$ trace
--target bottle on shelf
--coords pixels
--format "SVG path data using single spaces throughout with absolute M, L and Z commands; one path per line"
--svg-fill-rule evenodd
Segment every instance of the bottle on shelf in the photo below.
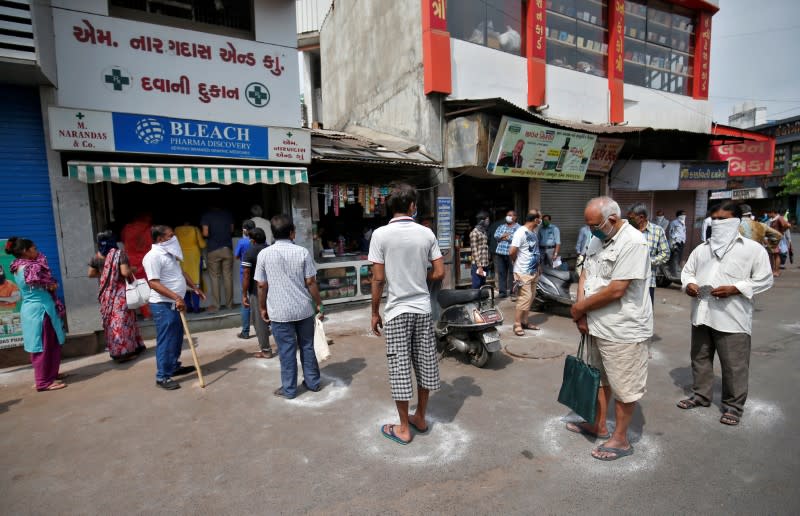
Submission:
M 558 159 L 555 167 L 555 171 L 562 171 L 563 167 L 569 148 L 570 139 L 571 138 L 567 137 L 565 143 L 562 147 L 560 151 Z

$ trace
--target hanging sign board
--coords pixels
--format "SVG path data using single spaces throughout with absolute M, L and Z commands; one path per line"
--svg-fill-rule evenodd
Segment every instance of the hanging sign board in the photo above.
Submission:
M 487 167 L 488 172 L 493 175 L 583 181 L 597 139 L 596 135 L 553 128 L 530 123 L 503 116 Z

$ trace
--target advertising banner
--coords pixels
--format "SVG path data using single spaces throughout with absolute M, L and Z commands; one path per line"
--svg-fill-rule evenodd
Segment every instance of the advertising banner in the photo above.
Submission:
M 311 159 L 311 140 L 309 130 L 267 127 L 124 113 L 114 113 L 51 107 L 49 111 L 50 131 L 52 147 L 57 150 L 74 150 L 200 156 L 237 159 L 253 159 L 300 163 L 309 163 Z
M 21 297 L 19 288 L 15 282 L 10 267 L 14 257 L 3 252 L 0 256 L 0 349 L 23 346 L 23 341 L 20 314 L 19 310 Z M 7 241 L 6 239 L 0 239 L 0 245 L 4 249 Z
M 679 190 L 716 189 L 722 189 L 727 186 L 728 172 L 728 162 L 681 162 L 679 176 Z
M 104 111 L 139 112 L 143 110 L 154 114 L 203 120 L 226 121 L 263 126 L 300 127 L 298 58 L 296 49 L 199 32 L 53 8 L 58 83 L 57 96 L 59 106 L 84 107 Z
M 488 172 L 493 175 L 583 181 L 597 137 L 593 135 L 542 126 L 503 116 L 487 167 Z
M 768 141 L 750 141 L 711 147 L 709 153 L 709 160 L 727 161 L 729 165 L 728 172 L 731 177 L 742 176 L 771 175 L 773 170 L 774 148 L 774 140 Z
M 624 146 L 625 141 L 621 139 L 603 138 L 598 138 L 597 140 L 589 162 L 588 169 L 594 171 L 609 172 L 618 158 L 619 154 Z

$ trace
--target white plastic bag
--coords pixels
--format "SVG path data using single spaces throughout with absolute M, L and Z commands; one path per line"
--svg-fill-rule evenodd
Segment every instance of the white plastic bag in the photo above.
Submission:
M 322 362 L 330 357 L 331 354 L 329 348 L 322 321 L 317 317 L 315 317 L 314 347 L 315 354 L 318 362 Z
M 137 279 L 132 283 L 126 284 L 126 302 L 130 310 L 138 309 L 148 303 L 150 292 L 150 288 L 146 279 Z

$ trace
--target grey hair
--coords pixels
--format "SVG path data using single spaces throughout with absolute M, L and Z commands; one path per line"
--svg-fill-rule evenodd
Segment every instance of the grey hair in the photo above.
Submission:
M 587 203 L 587 207 L 591 205 L 596 204 L 600 208 L 601 214 L 605 219 L 613 215 L 619 218 L 621 217 L 621 211 L 618 203 L 611 198 L 606 196 L 600 196 L 592 199 Z
M 251 216 L 256 217 L 261 217 L 262 213 L 262 207 L 257 204 L 255 204 L 251 206 L 250 210 Z
M 637 215 L 643 215 L 647 218 L 649 216 L 647 206 L 643 203 L 639 202 L 632 205 L 628 210 L 629 214 L 631 212 Z

